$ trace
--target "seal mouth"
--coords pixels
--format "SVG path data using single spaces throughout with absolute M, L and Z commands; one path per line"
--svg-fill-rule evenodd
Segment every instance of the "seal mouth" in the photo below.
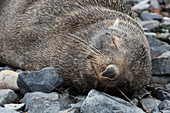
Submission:
M 104 72 L 102 72 L 101 76 L 104 77 L 106 77 L 113 80 L 113 79 L 117 78 L 120 74 L 119 69 L 116 65 L 112 64 L 110 65 L 106 68 Z

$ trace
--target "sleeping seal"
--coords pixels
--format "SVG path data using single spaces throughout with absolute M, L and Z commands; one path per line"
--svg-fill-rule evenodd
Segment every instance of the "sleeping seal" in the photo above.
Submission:
M 149 46 L 142 29 L 138 24 L 134 15 L 130 7 L 125 0 L 16 0 L 18 1 L 10 0 L 2 0 L 0 4 L 0 62 L 12 66 L 27 70 L 38 70 L 50 66 L 56 68 L 63 77 L 65 81 L 65 85 L 75 88 L 80 92 L 87 93 L 90 89 L 95 88 L 106 92 L 111 91 L 116 87 L 118 87 L 125 92 L 128 91 L 129 94 L 142 88 L 149 82 L 151 75 L 151 62 Z

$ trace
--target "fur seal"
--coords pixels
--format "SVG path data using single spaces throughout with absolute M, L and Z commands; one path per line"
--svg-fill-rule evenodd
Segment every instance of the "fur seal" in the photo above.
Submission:
M 56 68 L 63 77 L 67 86 L 71 86 L 77 89 L 79 92 L 86 93 L 91 89 L 95 88 L 106 92 L 111 91 L 116 87 L 118 87 L 125 92 L 132 93 L 144 87 L 149 82 L 151 75 L 151 62 L 149 46 L 142 29 L 138 24 L 130 6 L 126 2 L 125 0 L 16 0 L 18 1 L 10 0 L 2 0 L 0 4 L 0 62 L 6 64 L 26 70 L 38 70 L 50 66 Z

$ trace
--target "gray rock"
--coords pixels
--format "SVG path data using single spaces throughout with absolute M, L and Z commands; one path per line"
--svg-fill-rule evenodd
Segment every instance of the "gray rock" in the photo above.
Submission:
M 124 100 L 117 97 L 111 96 L 105 93 L 99 91 L 93 90 L 91 90 L 86 98 L 83 102 L 81 109 L 81 112 L 84 113 L 144 113 L 142 109 L 139 108 Z
M 40 92 L 36 92 L 32 93 L 26 93 L 22 101 L 24 104 L 25 102 L 25 110 L 26 112 L 28 109 L 28 113 L 53 113 L 66 109 L 70 107 L 69 105 L 72 103 L 67 94 L 65 94 L 59 95 L 59 94 L 54 92 L 49 94 L 44 93 Z
M 164 113 L 170 113 L 170 110 L 162 110 L 159 112 Z
M 165 110 L 169 108 L 170 110 L 170 100 L 165 100 L 161 102 L 158 107 L 160 110 Z
M 142 107 L 145 111 L 149 111 L 153 109 L 153 108 L 158 109 L 154 107 L 158 107 L 158 106 L 161 102 L 162 101 L 152 98 L 150 99 L 142 99 L 140 102 L 142 106 Z
M 144 0 L 140 2 L 139 3 L 134 5 L 132 8 L 132 10 L 135 10 L 140 12 L 149 8 L 150 6 L 149 1 L 151 0 Z
M 2 105 L 7 104 L 18 101 L 18 98 L 17 95 L 14 93 L 15 92 L 9 89 L 0 89 L 0 106 L 4 106 Z
M 5 89 L 11 89 L 15 91 L 18 91 L 19 89 L 17 83 L 18 73 L 10 70 L 4 70 L 0 72 L 0 88 Z
M 4 70 L 9 70 L 13 71 L 15 69 L 8 67 L 0 67 L 0 72 Z
M 150 93 L 145 89 L 140 90 L 137 94 L 132 95 L 134 96 L 132 97 L 138 98 L 140 100 L 144 97 L 150 95 Z
M 49 67 L 47 68 L 45 68 L 39 71 L 29 71 L 21 72 L 18 77 L 17 83 L 19 87 L 20 92 L 23 94 L 25 94 L 27 92 L 31 92 L 38 91 L 46 93 L 50 93 L 52 91 L 56 88 L 60 87 L 63 83 L 64 82 L 62 77 L 59 74 L 55 68 Z
M 158 75 L 154 75 L 152 76 L 150 81 L 151 85 L 156 86 L 163 86 L 169 83 L 170 83 L 170 77 L 167 75 L 160 75 L 162 76 Z
M 151 8 L 156 9 L 160 9 L 159 3 L 158 0 L 150 0 L 150 2 Z
M 150 113 L 152 113 L 159 112 L 159 110 L 157 106 L 153 108 Z
M 81 113 L 76 109 L 71 108 L 61 111 L 57 112 L 59 113 Z
M 152 59 L 152 73 L 155 75 L 166 75 L 170 74 L 170 51 L 168 51 L 164 53 L 163 54 L 156 58 Z
M 139 24 L 144 28 L 146 28 L 150 31 L 155 29 L 159 27 L 159 21 L 155 20 L 152 20 L 148 21 L 139 21 Z
M 74 104 L 70 104 L 71 108 L 74 108 L 80 110 L 82 105 L 83 101 L 79 101 L 79 102 Z
M 9 109 L 5 109 L 7 108 L 0 107 L 0 113 L 21 113 L 16 111 Z
M 11 109 L 16 111 L 21 110 L 24 108 L 25 104 L 26 103 L 23 103 L 19 104 L 6 104 L 3 106 L 7 109 Z
M 162 15 L 149 13 L 148 11 L 143 11 L 145 12 L 142 12 L 141 16 L 142 20 L 146 21 L 155 20 L 162 20 L 163 18 L 163 16 Z
M 161 55 L 163 53 L 170 50 L 170 45 L 164 42 L 162 42 L 156 39 L 157 37 L 157 35 L 156 34 L 151 32 L 152 33 L 147 33 L 146 31 L 145 35 L 148 41 L 150 47 L 151 53 L 151 55 L 152 59 L 157 57 Z

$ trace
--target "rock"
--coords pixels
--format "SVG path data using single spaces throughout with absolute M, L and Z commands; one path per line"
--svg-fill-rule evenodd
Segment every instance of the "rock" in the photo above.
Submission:
M 13 71 L 15 69 L 8 67 L 0 67 L 0 72 L 4 70 L 9 70 Z
M 16 111 L 9 109 L 5 109 L 7 108 L 0 107 L 0 113 L 21 113 Z
M 156 39 L 157 38 L 155 33 L 145 33 L 145 35 L 148 41 L 150 47 L 151 53 L 151 55 L 152 59 L 157 57 L 161 55 L 163 53 L 170 50 L 170 45 L 164 42 L 162 42 Z
M 159 112 L 164 113 L 170 113 L 170 110 L 162 110 Z
M 163 86 L 169 83 L 170 83 L 170 77 L 167 75 L 160 75 L 162 76 L 158 75 L 153 75 L 151 78 L 150 82 L 152 86 Z
M 60 95 L 59 94 L 54 92 L 49 94 L 44 93 L 40 92 L 34 92 L 32 93 L 26 93 L 22 101 L 22 103 L 25 103 L 25 110 L 23 111 L 27 111 L 28 109 L 28 113 L 53 113 L 66 109 L 70 107 L 70 106 L 68 105 L 72 103 L 68 96 L 69 95 L 64 94 Z
M 166 42 L 170 44 L 170 33 L 160 33 L 162 34 L 158 34 L 158 39 Z
M 144 0 L 140 2 L 132 7 L 132 10 L 135 10 L 140 12 L 149 8 L 150 6 L 150 4 L 148 4 L 150 0 Z
M 71 108 L 61 111 L 57 112 L 59 113 L 81 113 L 76 109 Z M 51 113 L 52 113 L 52 112 L 51 111 Z
M 158 107 L 160 110 L 165 110 L 170 109 L 170 100 L 165 100 L 161 102 Z
M 18 91 L 19 89 L 17 83 L 18 73 L 10 70 L 4 70 L 0 72 L 0 88 L 5 89 L 11 89 L 15 91 Z
M 84 100 L 80 101 L 79 102 L 74 104 L 70 104 L 71 108 L 74 108 L 80 110 L 83 102 L 83 101 Z
M 148 11 L 143 11 L 145 12 L 142 12 L 141 16 L 142 20 L 146 21 L 155 20 L 162 20 L 163 18 L 163 16 L 162 15 L 149 13 Z
M 88 94 L 88 95 L 85 100 L 84 100 L 81 108 L 81 112 L 84 113 L 120 113 L 118 112 L 127 113 L 144 113 L 142 109 L 139 108 L 124 100 L 117 97 L 111 96 L 105 93 L 95 90 L 91 90 Z
M 158 107 L 154 107 L 151 111 L 150 113 L 154 113 L 157 112 L 158 113 L 159 111 Z
M 155 87 L 153 88 L 152 89 L 152 95 L 158 99 L 162 100 L 162 101 L 166 100 L 170 100 L 170 90 L 168 88 L 164 87 Z
M 7 104 L 18 101 L 18 98 L 17 95 L 14 93 L 15 92 L 9 89 L 0 89 L 0 106 L 4 106 L 2 105 Z
M 142 1 L 140 0 L 128 0 L 126 1 L 132 5 L 134 5 Z
M 21 110 L 24 108 L 25 104 L 23 103 L 19 104 L 6 104 L 3 106 L 7 109 L 11 109 L 16 111 Z
M 60 87 L 63 83 L 64 82 L 62 77 L 59 74 L 55 68 L 49 67 L 47 68 L 45 68 L 39 71 L 25 71 L 20 73 L 17 81 L 19 88 L 20 92 L 23 94 L 25 94 L 27 92 L 31 92 L 38 91 L 46 93 L 50 93 L 52 91 L 56 88 Z
M 160 9 L 160 8 L 158 0 L 150 0 L 150 4 L 151 8 L 156 9 Z
M 166 75 L 170 74 L 170 51 L 168 51 L 162 54 L 162 55 L 157 57 L 157 58 L 152 59 L 152 73 L 155 75 Z
M 143 28 L 146 28 L 150 31 L 155 29 L 159 27 L 159 21 L 155 20 L 151 20 L 149 21 L 139 21 L 139 24 L 142 25 Z
M 150 93 L 145 89 L 140 90 L 137 94 L 135 94 L 133 95 L 133 99 L 134 97 L 139 99 L 140 100 L 146 96 L 150 95 Z
M 152 98 L 148 99 L 142 99 L 140 102 L 142 106 L 142 108 L 146 111 L 151 111 L 153 108 L 158 109 L 154 107 L 157 107 L 161 102 L 162 101 Z

